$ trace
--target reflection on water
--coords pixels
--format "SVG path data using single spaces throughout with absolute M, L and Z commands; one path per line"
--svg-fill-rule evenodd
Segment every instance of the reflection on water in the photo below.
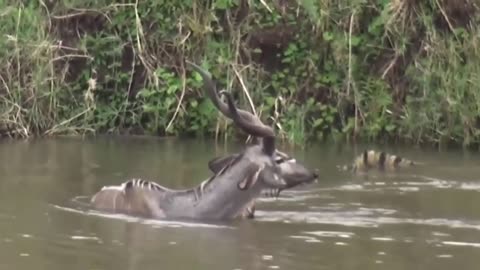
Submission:
M 207 141 L 131 138 L 120 137 L 82 140 L 64 138 L 23 141 L 4 141 L 0 143 L 0 262 L 0 269 L 448 269 L 455 267 L 462 269 L 477 269 L 480 252 L 480 169 L 477 164 L 478 154 L 459 151 L 438 151 L 407 148 L 385 150 L 424 162 L 424 166 L 395 173 L 375 173 L 355 176 L 347 172 L 338 171 L 337 166 L 349 163 L 363 148 L 338 147 L 325 145 L 313 146 L 304 151 L 300 149 L 284 149 L 309 166 L 320 168 L 321 176 L 318 183 L 285 192 L 277 199 L 260 199 L 256 219 L 210 224 L 152 220 L 92 211 L 83 203 L 104 185 L 118 184 L 132 177 L 151 179 L 173 188 L 184 188 L 194 185 L 210 176 L 206 164 L 213 157 L 238 150 L 240 145 L 224 147 Z

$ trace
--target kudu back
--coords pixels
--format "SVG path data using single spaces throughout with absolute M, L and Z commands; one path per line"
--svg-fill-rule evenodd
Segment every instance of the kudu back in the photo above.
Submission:
M 227 117 L 232 119 L 235 124 L 247 134 L 261 138 L 261 143 L 249 146 L 244 150 L 229 159 L 220 167 L 214 171 L 214 175 L 196 187 L 190 189 L 180 190 L 169 189 L 154 182 L 137 179 L 129 180 L 118 186 L 107 186 L 94 195 L 91 200 L 94 209 L 152 218 L 172 218 L 214 220 L 232 219 L 244 215 L 245 211 L 261 194 L 262 190 L 273 189 L 279 190 L 290 187 L 282 175 L 281 167 L 276 162 L 275 134 L 273 130 L 259 121 L 252 122 L 243 116 L 245 111 L 237 109 L 229 93 L 224 93 L 227 97 L 227 104 L 220 111 Z M 315 179 L 317 175 L 309 172 L 308 177 Z

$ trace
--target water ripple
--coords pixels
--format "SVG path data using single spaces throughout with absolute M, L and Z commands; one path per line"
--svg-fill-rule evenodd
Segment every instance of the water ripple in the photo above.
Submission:
M 384 225 L 389 225 L 410 224 L 428 226 L 434 226 L 480 230 L 480 221 L 469 221 L 437 218 L 427 219 L 403 218 L 390 217 L 374 215 L 367 215 L 363 212 L 354 211 L 338 212 L 321 212 L 305 211 L 301 212 L 293 211 L 263 211 L 259 210 L 255 212 L 258 221 L 271 222 L 297 223 L 318 224 L 329 224 L 347 226 L 358 227 L 375 228 Z
M 101 242 L 101 241 L 98 237 L 92 236 L 83 236 L 77 235 L 73 235 L 69 237 L 71 238 L 69 239 L 76 240 L 87 240 Z
M 410 179 L 409 181 L 391 181 L 387 182 L 383 181 L 366 181 L 359 184 L 357 183 L 348 183 L 338 186 L 314 189 L 311 189 L 310 192 L 338 191 L 357 192 L 376 192 L 386 190 L 398 190 L 404 192 L 417 192 L 424 188 L 446 189 L 469 190 L 480 191 L 480 181 L 449 180 L 419 175 L 412 175 Z M 419 181 L 412 181 L 411 179 L 419 179 Z
M 185 227 L 211 228 L 222 228 L 235 229 L 235 227 L 223 225 L 212 224 L 196 222 L 178 221 L 163 220 L 151 219 L 140 218 L 126 215 L 122 214 L 114 214 L 106 213 L 90 210 L 83 210 L 55 205 L 50 205 L 56 209 L 69 212 L 86 215 L 97 216 L 106 218 L 117 219 L 123 220 L 129 222 L 138 222 L 144 224 L 151 225 L 155 227 L 186 228 Z
M 350 238 L 355 235 L 353 232 L 332 231 L 331 231 L 306 231 L 303 233 L 323 237 L 331 237 L 346 238 Z
M 371 240 L 378 241 L 395 241 L 395 239 L 390 237 L 372 237 Z
M 444 241 L 441 243 L 445 245 L 458 246 L 464 246 L 480 248 L 480 243 L 464 242 L 448 241 Z

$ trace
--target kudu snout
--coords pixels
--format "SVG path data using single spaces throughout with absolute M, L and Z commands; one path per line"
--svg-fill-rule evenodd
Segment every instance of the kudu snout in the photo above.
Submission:
M 318 179 L 319 173 L 318 169 L 312 170 L 306 168 L 303 164 L 296 162 L 290 161 L 292 162 L 286 162 L 279 164 L 280 170 L 281 170 L 281 174 L 284 179 L 286 183 L 286 188 L 290 188 L 294 187 L 298 185 L 305 184 L 313 182 Z

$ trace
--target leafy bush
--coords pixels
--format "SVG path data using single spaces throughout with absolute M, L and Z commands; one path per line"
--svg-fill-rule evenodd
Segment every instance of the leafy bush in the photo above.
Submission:
M 116 3 L 89 0 L 49 1 L 14 1 L 0 0 L 2 17 L 0 48 L 0 129 L 3 135 L 21 136 L 50 135 L 65 133 L 144 133 L 164 136 L 229 134 L 236 129 L 228 129 L 217 111 L 203 93 L 201 78 L 185 66 L 184 60 L 188 59 L 203 65 L 218 79 L 220 86 L 233 92 L 243 108 L 250 108 L 247 93 L 251 98 L 256 111 L 265 122 L 275 126 L 281 138 L 301 145 L 310 140 L 336 139 L 389 140 L 408 140 L 416 143 L 429 142 L 437 143 L 452 142 L 478 146 L 480 137 L 479 128 L 480 92 L 476 89 L 480 81 L 480 15 L 478 4 L 472 0 L 387 1 L 383 0 L 359 1 L 249 1 L 245 0 L 183 1 L 123 1 Z

